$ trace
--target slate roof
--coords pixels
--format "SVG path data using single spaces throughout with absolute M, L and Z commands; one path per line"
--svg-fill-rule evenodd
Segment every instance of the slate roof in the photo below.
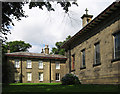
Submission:
M 102 22 L 107 18 L 110 16 L 112 15 L 110 14 L 114 14 L 117 10 L 119 13 L 120 9 L 120 1 L 116 2 L 114 2 L 107 8 L 102 12 L 95 18 L 89 23 L 78 32 L 72 37 L 61 46 L 61 48 L 66 48 L 74 42 L 78 36 L 79 36 L 84 32 L 88 32 L 93 28 Z
M 23 52 L 16 52 L 12 53 L 7 53 L 4 55 L 11 57 L 23 57 L 34 58 L 47 59 L 54 59 L 61 60 L 65 60 L 68 59 L 64 56 L 60 55 L 53 54 L 55 55 L 51 54 L 39 53 Z

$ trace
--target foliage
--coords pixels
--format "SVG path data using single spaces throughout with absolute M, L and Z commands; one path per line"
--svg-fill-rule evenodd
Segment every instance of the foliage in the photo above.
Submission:
M 12 41 L 10 42 L 6 42 L 3 44 L 2 45 L 2 79 L 3 83 L 8 83 L 8 79 L 9 79 L 8 75 L 9 71 L 12 71 L 8 68 L 10 67 L 7 65 L 6 59 L 7 60 L 4 54 L 5 53 L 7 53 L 7 50 L 10 49 L 10 52 L 17 52 L 24 51 L 28 51 L 29 48 L 32 47 L 29 43 L 25 43 L 24 41 Z
M 25 10 L 24 12 L 23 7 L 26 3 L 27 4 L 29 5 L 29 9 L 32 9 L 34 7 L 38 7 L 43 10 L 43 6 L 44 6 L 46 7 L 48 11 L 55 11 L 55 10 L 52 6 L 51 2 L 47 0 L 45 1 L 47 2 L 31 2 L 29 3 L 24 1 L 22 2 L 2 2 L 2 29 L 1 27 L 2 34 L 6 36 L 8 33 L 8 32 L 11 33 L 10 31 L 10 27 L 13 26 L 14 26 L 13 20 L 15 20 L 15 19 L 19 21 L 19 19 L 20 21 L 22 17 L 27 17 L 27 15 L 25 15 Z M 67 0 L 61 0 L 61 2 L 57 2 L 57 4 L 60 4 L 63 9 L 66 13 L 70 10 L 67 8 L 71 7 L 72 4 L 74 4 L 78 6 L 76 2 L 77 1 L 67 2 L 65 1 Z M 7 39 L 7 37 L 4 38 Z M 0 37 L 2 37 L 1 35 Z
M 63 76 L 61 81 L 63 85 L 67 85 L 80 84 L 79 78 L 75 75 L 73 74 L 66 74 L 64 77 Z
M 6 43 L 2 45 L 2 49 L 3 53 L 7 53 L 8 48 L 10 51 L 11 52 L 17 52 L 24 51 L 28 51 L 29 48 L 32 47 L 29 43 L 25 43 L 24 41 L 13 41 L 9 42 L 6 42 Z
M 67 39 L 62 42 L 60 41 L 61 42 L 56 42 L 55 46 L 57 47 L 53 47 L 52 50 L 51 54 L 55 54 L 64 55 L 65 54 L 65 50 L 61 48 L 62 45 L 72 37 L 70 35 L 66 38 Z

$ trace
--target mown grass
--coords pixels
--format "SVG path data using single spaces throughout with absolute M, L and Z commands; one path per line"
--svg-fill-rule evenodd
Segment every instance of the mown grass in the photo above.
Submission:
M 14 92 L 12 93 L 17 92 L 27 92 L 25 93 L 30 92 L 118 92 L 118 88 L 120 85 L 93 85 L 89 84 L 73 85 L 63 85 L 59 83 L 12 83 L 8 85 L 4 85 L 3 88 L 3 92 Z

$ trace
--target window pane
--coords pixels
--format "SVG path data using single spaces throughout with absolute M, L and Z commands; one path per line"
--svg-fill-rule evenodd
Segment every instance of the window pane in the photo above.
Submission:
M 72 55 L 72 70 L 76 69 L 75 68 L 75 55 Z
M 39 73 L 39 81 L 43 81 L 43 73 Z
M 85 67 L 85 50 L 83 50 L 82 53 L 82 67 Z
M 56 62 L 56 69 L 60 69 L 60 62 Z
M 15 61 L 15 68 L 20 68 L 20 62 L 17 58 Z
M 114 54 L 115 58 L 115 59 L 120 58 L 120 34 L 116 34 L 118 35 L 115 35 L 115 56 Z
M 100 47 L 98 42 L 96 45 L 95 43 L 95 64 L 99 64 L 100 62 Z
M 27 81 L 32 81 L 32 73 L 27 73 Z
M 31 60 L 27 60 L 27 68 L 32 68 L 32 64 Z
M 43 62 L 41 61 L 39 61 L 39 68 L 42 69 L 43 69 Z
M 15 76 L 15 81 L 20 81 L 20 77 L 19 72 L 17 72 L 13 75 Z
M 56 73 L 56 81 L 60 81 L 60 74 L 58 73 Z

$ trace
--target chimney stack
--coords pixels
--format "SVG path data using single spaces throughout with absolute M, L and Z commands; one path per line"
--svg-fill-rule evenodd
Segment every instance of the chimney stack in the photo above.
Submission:
M 42 47 L 42 52 L 40 53 L 44 53 L 44 52 Z
M 93 15 L 88 15 L 88 9 L 86 8 L 85 12 L 86 10 L 86 14 L 85 14 L 81 17 L 82 19 L 82 25 L 83 27 L 87 25 L 87 24 L 91 22 Z
M 45 45 L 45 54 L 49 54 L 49 50 L 48 45 Z
M 7 53 L 10 53 L 10 47 L 8 43 L 8 48 Z

